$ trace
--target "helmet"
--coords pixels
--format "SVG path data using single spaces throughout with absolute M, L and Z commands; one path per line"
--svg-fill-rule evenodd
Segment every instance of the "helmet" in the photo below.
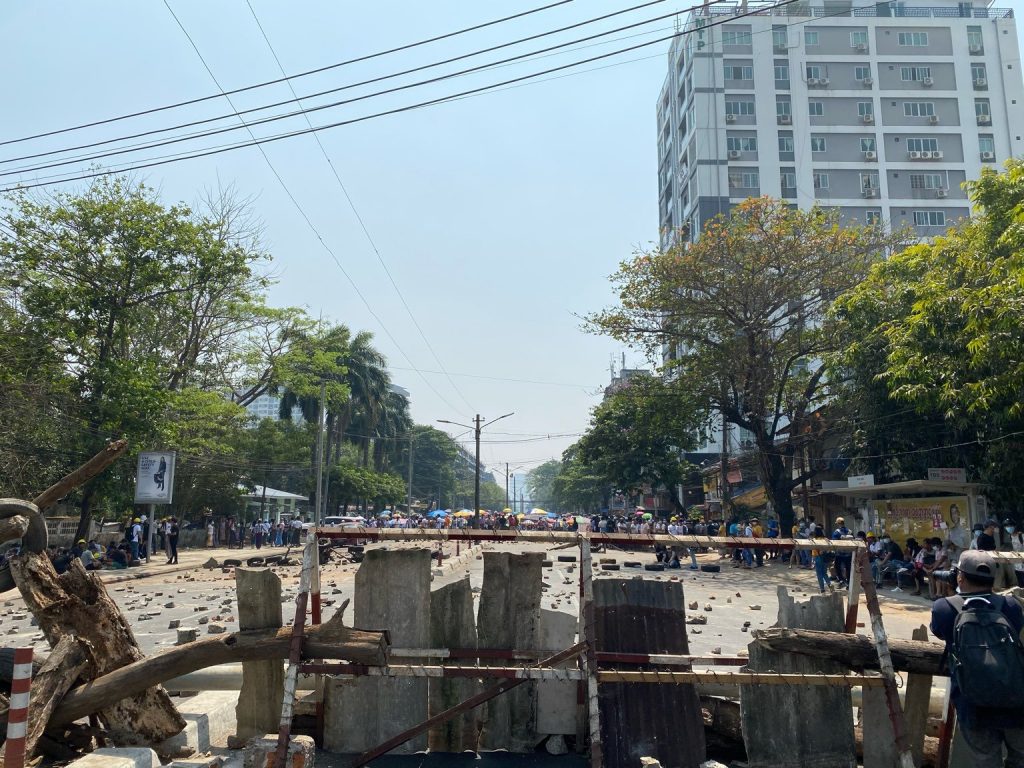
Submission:
M 136 517 L 135 519 L 134 517 L 133 523 L 139 523 L 141 522 L 140 518 Z
M 845 521 L 843 517 L 837 517 L 835 521 L 837 523 L 836 524 L 840 525 L 845 523 Z

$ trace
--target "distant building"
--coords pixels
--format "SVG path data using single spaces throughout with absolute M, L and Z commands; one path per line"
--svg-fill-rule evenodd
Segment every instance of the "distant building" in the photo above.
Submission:
M 253 418 L 257 422 L 268 418 L 277 420 L 280 419 L 280 406 L 281 398 L 277 396 L 268 394 L 262 394 L 246 406 L 246 410 Z M 296 406 L 292 408 L 291 419 L 296 424 L 303 422 L 303 417 L 300 409 Z

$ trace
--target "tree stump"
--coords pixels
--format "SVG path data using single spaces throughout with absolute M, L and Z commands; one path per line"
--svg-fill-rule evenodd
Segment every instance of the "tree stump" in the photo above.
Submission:
M 63 637 L 73 635 L 86 641 L 92 646 L 95 663 L 84 677 L 91 680 L 143 658 L 128 621 L 96 575 L 87 573 L 79 561 L 74 559 L 68 572 L 58 576 L 45 554 L 26 553 L 11 559 L 11 573 L 28 607 L 32 612 L 51 647 L 55 648 Z M 162 687 L 155 686 L 117 702 L 99 712 L 100 720 L 115 743 L 129 745 L 158 743 L 180 732 L 186 725 Z

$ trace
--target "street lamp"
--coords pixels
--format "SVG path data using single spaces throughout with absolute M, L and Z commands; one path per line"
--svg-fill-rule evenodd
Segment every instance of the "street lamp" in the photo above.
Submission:
M 442 423 L 465 427 L 474 431 L 475 439 L 475 482 L 473 520 L 473 527 L 479 528 L 480 482 L 480 442 L 481 432 L 484 426 L 488 426 L 502 419 L 512 416 L 515 412 L 510 412 L 485 423 L 479 413 L 475 416 L 473 425 L 468 425 L 448 420 L 439 419 L 437 423 Z

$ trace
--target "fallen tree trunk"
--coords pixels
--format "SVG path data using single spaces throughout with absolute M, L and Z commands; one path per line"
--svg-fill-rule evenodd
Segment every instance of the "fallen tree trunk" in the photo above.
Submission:
M 92 664 L 91 653 L 86 643 L 71 635 L 66 635 L 57 644 L 45 663 L 31 681 L 25 741 L 25 757 L 31 758 L 48 724 L 52 712 L 65 693 Z M 6 754 L 6 743 L 0 749 L 0 765 L 3 765 Z
M 878 657 L 871 640 L 863 635 L 785 628 L 770 628 L 763 630 L 757 630 L 752 633 L 755 642 L 770 650 L 804 655 L 833 660 L 855 670 L 878 669 Z M 889 646 L 895 670 L 939 676 L 949 676 L 942 661 L 944 646 L 938 643 L 889 639 Z
M 33 502 L 41 513 L 72 491 L 97 475 L 104 470 L 117 459 L 127 451 L 128 444 L 126 440 L 119 440 L 110 443 L 80 467 L 62 478 L 38 495 Z
M 277 630 L 248 631 L 212 637 L 172 648 L 122 667 L 69 692 L 50 720 L 55 724 L 63 724 L 108 707 L 119 700 L 176 677 L 208 667 L 226 663 L 288 658 L 292 629 L 288 627 Z M 343 659 L 357 664 L 380 665 L 387 663 L 387 637 L 384 631 L 365 631 L 343 626 L 339 612 L 329 622 L 305 628 L 303 653 L 306 658 L 327 659 Z
M 144 658 L 128 622 L 97 576 L 86 572 L 78 559 L 74 559 L 67 573 L 58 576 L 46 554 L 24 553 L 10 560 L 12 575 L 27 605 L 52 648 L 66 635 L 75 635 L 91 644 L 95 663 L 83 678 L 99 677 Z M 120 697 L 98 712 L 101 721 L 116 744 L 156 744 L 180 732 L 185 726 L 185 722 L 175 708 L 168 695 L 154 680 L 127 697 Z

